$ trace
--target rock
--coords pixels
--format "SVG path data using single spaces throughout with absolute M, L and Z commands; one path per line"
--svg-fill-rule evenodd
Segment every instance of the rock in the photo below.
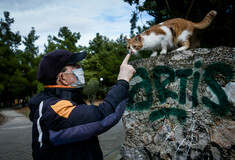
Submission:
M 210 130 L 209 129 L 210 137 L 210 141 L 217 144 L 222 147 L 227 149 L 232 148 L 235 144 L 235 121 L 225 121 L 225 122 L 221 120 L 222 121 L 217 122 L 216 126 L 212 126 Z
M 146 160 L 151 159 L 235 159 L 235 78 L 234 74 L 235 70 L 234 61 L 235 63 L 235 48 L 223 47 L 218 47 L 211 49 L 201 48 L 178 52 L 171 52 L 166 54 L 130 62 L 133 65 L 137 72 L 130 83 L 130 96 L 123 119 L 124 125 L 126 129 L 126 137 L 121 150 L 122 158 L 131 160 L 142 159 Z
M 145 146 L 146 146 L 152 142 L 152 137 L 149 133 L 145 132 L 144 133 L 142 137 L 142 141 L 144 142 Z

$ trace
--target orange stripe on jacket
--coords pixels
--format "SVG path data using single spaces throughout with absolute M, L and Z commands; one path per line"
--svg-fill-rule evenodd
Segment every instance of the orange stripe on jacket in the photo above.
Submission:
M 68 118 L 70 114 L 72 111 L 76 106 L 73 106 L 73 105 L 70 101 L 66 100 L 62 100 L 53 105 L 51 105 L 52 109 L 59 115 L 62 117 L 67 118 Z
M 58 85 L 44 85 L 45 88 L 77 88 L 72 86 Z

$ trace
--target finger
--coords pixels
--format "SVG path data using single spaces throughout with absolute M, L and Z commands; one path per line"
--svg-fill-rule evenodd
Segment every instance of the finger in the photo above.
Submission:
M 135 75 L 136 71 L 133 67 L 133 72 Z
M 136 73 L 136 71 L 134 67 L 132 66 L 131 65 L 131 69 L 134 74 Z
M 127 54 L 122 63 L 122 65 L 127 64 L 128 64 L 129 58 L 130 58 L 130 54 Z

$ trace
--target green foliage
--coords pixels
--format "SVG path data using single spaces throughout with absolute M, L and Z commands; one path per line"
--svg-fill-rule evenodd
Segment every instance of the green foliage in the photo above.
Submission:
M 77 34 L 76 32 L 72 33 L 69 29 L 69 28 L 65 26 L 59 29 L 58 37 L 49 35 L 48 38 L 48 45 L 45 45 L 45 49 L 44 52 L 47 53 L 54 50 L 58 49 L 62 49 L 67 50 L 73 53 L 79 52 L 80 51 L 76 44 L 80 38 L 81 36 L 79 32 Z
M 83 64 L 85 75 L 86 80 L 88 81 L 92 78 L 95 78 L 100 79 L 101 77 L 104 79 L 103 84 L 107 86 L 111 86 L 112 85 L 116 82 L 118 73 L 119 71 L 119 67 L 127 51 L 125 41 L 123 36 L 121 35 L 116 41 L 110 40 L 108 38 L 97 33 L 95 38 L 89 43 L 90 45 L 87 49 L 88 55 L 84 61 L 82 62 Z
M 21 37 L 18 32 L 15 33 L 11 31 L 11 26 L 14 22 L 14 18 L 10 18 L 10 12 L 4 12 L 5 20 L 1 19 L 0 24 L 1 25 L 0 32 L 0 72 L 1 70 L 0 78 L 0 102 L 4 107 L 11 106 L 15 105 L 16 100 L 20 101 L 26 104 L 27 100 L 35 94 L 37 90 L 36 71 L 41 58 L 38 54 L 39 50 L 35 45 L 35 41 L 40 37 L 36 36 L 36 32 L 33 27 L 29 34 L 25 37 L 23 41 L 21 41 Z M 18 47 L 22 42 L 26 46 L 24 51 L 19 50 Z
M 7 106 L 12 105 L 14 102 L 14 98 L 12 98 L 18 94 L 16 92 L 12 92 L 12 90 L 16 89 L 14 85 L 16 85 L 11 83 L 13 80 L 14 76 L 19 74 L 19 70 L 17 70 L 20 65 L 20 62 L 18 61 L 18 57 L 21 52 L 22 51 L 17 50 L 17 48 L 20 44 L 21 40 L 21 37 L 18 32 L 15 33 L 11 31 L 11 24 L 14 23 L 14 19 L 10 17 L 10 13 L 8 12 L 4 12 L 4 14 L 5 20 L 1 19 L 0 22 L 0 74 L 0 82 L 1 86 L 0 93 L 0 103 L 4 103 Z
M 37 92 L 39 92 L 43 90 L 44 88 L 43 84 L 41 83 L 37 83 Z
M 39 37 L 40 36 L 36 36 L 36 32 L 33 26 L 30 32 L 27 37 L 24 37 L 23 44 L 25 45 L 25 49 L 20 58 L 21 63 L 22 61 L 21 70 L 24 74 L 24 76 L 27 80 L 27 92 L 29 97 L 31 97 L 37 90 L 37 83 L 39 83 L 40 82 L 36 81 L 35 77 L 37 69 L 37 65 L 38 66 L 41 59 L 41 58 L 42 57 L 38 56 L 39 50 L 37 46 L 35 46 L 35 42 Z
M 99 90 L 99 81 L 95 78 L 91 78 L 88 82 L 86 86 L 84 87 L 83 94 L 85 94 L 85 95 L 88 99 L 91 104 L 94 104 L 92 103 L 96 100 L 97 94 Z
M 35 31 L 34 27 L 32 27 L 30 32 L 27 37 L 24 37 L 24 39 L 23 43 L 25 46 L 25 50 L 26 54 L 29 54 L 29 57 L 32 58 L 39 53 L 39 50 L 37 46 L 35 46 L 34 42 L 35 44 L 35 42 L 39 37 L 40 36 L 36 36 L 36 29 Z

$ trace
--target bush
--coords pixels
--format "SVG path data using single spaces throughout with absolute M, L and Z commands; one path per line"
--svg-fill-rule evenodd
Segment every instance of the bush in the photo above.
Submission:
M 93 104 L 93 103 L 96 99 L 97 98 L 97 94 L 100 88 L 99 87 L 99 81 L 95 78 L 91 78 L 88 82 L 86 86 L 84 87 L 83 94 L 87 97 L 89 102 L 92 104 Z

